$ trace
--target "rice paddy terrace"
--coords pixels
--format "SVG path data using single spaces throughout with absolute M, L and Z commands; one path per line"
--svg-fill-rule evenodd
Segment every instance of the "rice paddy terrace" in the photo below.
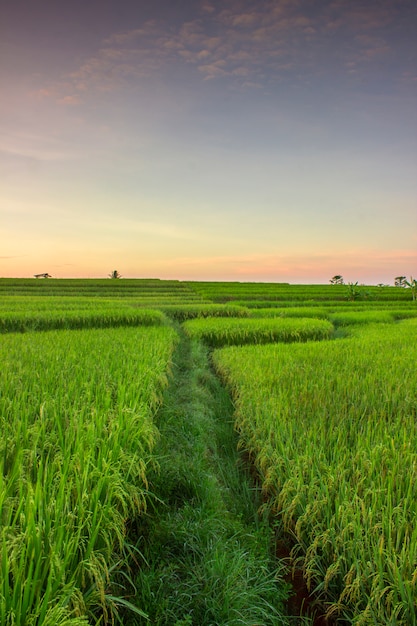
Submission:
M 417 306 L 409 288 L 198 282 L 116 279 L 96 280 L 0 279 L 0 466 L 0 624 L 51 626 L 99 624 L 208 625 L 336 624 L 416 626 L 417 622 L 417 340 Z M 294 603 L 295 591 L 304 601 Z

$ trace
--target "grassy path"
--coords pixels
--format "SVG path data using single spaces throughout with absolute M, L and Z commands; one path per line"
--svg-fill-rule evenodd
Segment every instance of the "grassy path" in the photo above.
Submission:
M 206 349 L 199 343 L 190 341 L 179 330 L 181 337 L 174 359 L 174 375 L 158 418 L 161 437 L 157 451 L 160 469 L 151 479 L 150 488 L 154 495 L 153 505 L 140 527 L 131 530 L 138 537 L 147 537 L 137 545 L 141 552 L 140 565 L 135 575 L 136 597 L 129 599 L 149 616 L 149 621 L 132 614 L 124 616 L 123 624 L 151 624 L 155 626 L 215 626 L 262 626 L 287 624 L 284 607 L 287 591 L 283 578 L 284 573 L 278 561 L 273 559 L 273 538 L 267 524 L 257 519 L 259 497 L 236 452 L 236 437 L 233 429 L 231 400 L 210 369 Z

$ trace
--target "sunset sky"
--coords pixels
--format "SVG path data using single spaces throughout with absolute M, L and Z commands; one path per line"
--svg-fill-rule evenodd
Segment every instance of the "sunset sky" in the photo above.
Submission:
M 105 277 L 115 268 L 125 277 L 151 277 L 202 280 L 282 281 L 297 283 L 326 283 L 336 273 L 353 282 L 393 284 L 396 275 L 417 276 L 417 7 L 415 0 L 151 0 L 38 0 L 12 0 L 0 4 L 0 277 L 23 277 L 47 271 L 54 277 Z

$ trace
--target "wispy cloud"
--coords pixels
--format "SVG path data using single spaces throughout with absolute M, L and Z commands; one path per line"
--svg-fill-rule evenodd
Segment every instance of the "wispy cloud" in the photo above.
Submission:
M 273 84 L 283 80 L 291 73 L 292 80 L 303 80 L 315 73 L 337 72 L 348 76 L 390 54 L 393 45 L 387 27 L 400 16 L 400 9 L 387 0 L 371 3 L 353 5 L 342 0 L 336 0 L 316 5 L 313 12 L 299 0 L 266 0 L 256 3 L 245 0 L 229 0 L 229 2 L 202 2 L 199 11 L 192 18 L 174 27 L 153 19 L 127 31 L 114 33 L 105 39 L 95 55 L 88 58 L 76 69 L 64 78 L 60 85 L 45 88 L 39 91 L 40 96 L 54 97 L 60 104 L 74 106 L 91 91 L 106 92 L 129 85 L 134 85 L 142 79 L 156 76 L 174 66 L 184 64 L 193 68 L 195 75 L 207 80 L 227 78 L 230 84 L 245 88 Z M 336 54 L 328 55 L 329 44 L 339 43 Z M 407 75 L 403 66 L 401 76 Z
M 67 106 L 75 106 L 79 104 L 80 104 L 80 96 L 68 95 L 57 99 L 57 103 L 60 104 Z
M 75 152 L 71 152 L 64 143 L 52 137 L 31 132 L 17 131 L 4 131 L 0 133 L 0 138 L 2 146 L 0 153 L 4 157 L 18 157 L 26 159 L 32 159 L 36 161 L 57 161 L 66 160 L 77 156 Z

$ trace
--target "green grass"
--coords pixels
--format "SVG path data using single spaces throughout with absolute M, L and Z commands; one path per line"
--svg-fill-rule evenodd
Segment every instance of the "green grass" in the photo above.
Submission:
M 283 605 L 288 591 L 283 579 L 283 569 L 271 552 L 273 538 L 267 522 L 258 519 L 259 492 L 254 490 L 239 458 L 233 426 L 230 400 L 209 368 L 206 351 L 203 346 L 184 337 L 174 358 L 176 364 L 174 380 L 167 392 L 158 420 L 161 437 L 156 451 L 160 456 L 160 472 L 150 479 L 152 491 L 158 499 L 146 523 L 136 528 L 136 534 L 144 538 L 139 544 L 144 559 L 140 564 L 136 577 L 137 598 L 155 626 L 182 625 L 207 626 L 215 624 L 231 626 L 261 624 L 265 625 L 286 624 Z M 125 624 L 147 624 L 146 620 L 132 615 Z

